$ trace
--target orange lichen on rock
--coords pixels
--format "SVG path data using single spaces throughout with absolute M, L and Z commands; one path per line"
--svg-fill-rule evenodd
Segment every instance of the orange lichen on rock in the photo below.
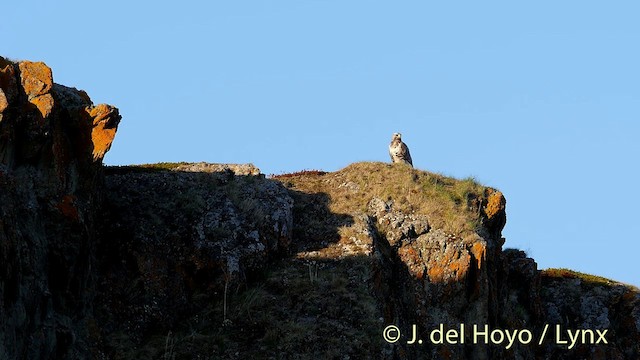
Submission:
M 17 94 L 17 81 L 15 75 L 15 71 L 12 65 L 8 63 L 4 63 L 0 62 L 0 89 L 3 94 L 3 96 L 6 100 L 7 106 L 16 98 Z
M 38 96 L 30 100 L 31 103 L 36 106 L 43 118 L 45 118 L 50 115 L 54 105 L 54 100 L 50 93 L 44 95 Z
M 54 105 L 54 100 L 50 92 L 53 85 L 52 70 L 42 62 L 37 62 L 23 61 L 18 64 L 20 71 L 20 79 L 23 90 L 26 95 L 29 102 L 36 106 L 44 119 L 50 115 Z
M 3 90 L 0 87 L 0 113 L 2 113 L 8 106 L 9 105 L 8 100 Z
M 506 199 L 500 191 L 492 189 L 487 189 L 488 194 L 487 195 L 487 204 L 484 209 L 485 214 L 489 220 L 493 219 L 500 214 L 504 213 L 506 205 Z
M 116 133 L 119 122 L 121 118 L 117 108 L 105 104 L 101 104 L 95 107 L 85 109 L 93 120 L 93 126 L 91 134 L 91 137 L 93 145 L 93 160 L 97 161 L 101 160 L 110 148 Z
M 473 256 L 477 261 L 477 266 L 478 270 L 480 270 L 486 257 L 486 244 L 481 242 L 474 242 L 471 248 L 471 253 Z
M 398 249 L 398 255 L 401 260 L 406 264 L 409 270 L 414 277 L 421 280 L 424 276 L 425 269 L 424 264 L 420 256 L 419 252 L 410 245 L 406 245 L 408 246 L 403 246 Z
M 52 144 L 53 155 L 68 154 L 65 150 L 67 142 L 59 140 L 63 138 L 58 131 L 51 131 L 50 127 L 54 127 L 64 123 L 75 123 L 79 121 L 83 124 L 78 128 L 83 134 L 75 134 L 71 138 L 77 139 L 79 145 L 71 152 L 77 152 L 80 148 L 90 150 L 93 162 L 99 162 L 110 148 L 116 133 L 117 127 L 121 118 L 117 108 L 104 104 L 93 106 L 89 97 L 84 91 L 54 84 L 51 69 L 42 62 L 23 61 L 15 63 L 0 57 L 0 121 L 6 121 L 7 109 L 12 108 L 30 115 L 22 117 L 23 125 L 28 127 L 36 140 L 33 144 L 21 142 L 22 156 L 31 157 L 35 156 L 48 144 Z M 18 152 L 11 152 L 12 156 L 0 154 L 7 162 L 11 162 L 7 157 L 14 156 Z M 63 167 L 58 167 L 61 174 L 65 171 Z M 51 136 L 54 141 L 48 141 Z M 64 111 L 55 111 L 59 109 Z
M 465 277 L 469 269 L 471 261 L 471 255 L 465 250 L 461 250 L 459 251 L 451 248 L 447 248 L 440 258 L 429 261 L 427 273 L 431 282 L 439 282 L 448 283 L 454 281 L 459 281 Z
M 21 83 L 24 90 L 29 100 L 41 95 L 47 94 L 51 89 L 53 85 L 52 73 L 51 69 L 42 62 L 37 62 L 23 61 L 19 63 Z
M 490 188 L 486 188 L 485 193 L 486 204 L 483 208 L 484 222 L 485 227 L 495 236 L 500 237 L 501 232 L 506 223 L 506 199 L 500 191 Z

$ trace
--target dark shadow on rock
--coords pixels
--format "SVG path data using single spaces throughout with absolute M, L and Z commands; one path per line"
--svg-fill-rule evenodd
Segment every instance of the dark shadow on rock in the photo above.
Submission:
M 95 239 L 95 216 L 99 209 L 101 189 L 101 164 L 92 158 L 92 118 L 84 111 L 90 100 L 82 104 L 71 104 L 62 99 L 57 91 L 63 87 L 53 83 L 50 71 L 44 64 L 24 62 L 16 64 L 0 60 L 0 86 L 4 102 L 0 114 L 0 244 L 0 305 L 0 358 L 81 358 L 86 356 L 86 330 L 84 321 L 90 312 L 93 294 L 92 263 Z
M 142 167 L 106 167 L 105 211 L 98 253 L 100 278 L 96 300 L 96 320 L 102 330 L 99 336 L 103 351 L 115 357 L 131 345 L 136 347 L 153 337 L 171 330 L 184 319 L 213 303 L 223 303 L 250 284 L 264 278 L 270 264 L 303 248 L 322 246 L 318 241 L 335 241 L 339 238 L 337 227 L 349 223 L 350 216 L 332 214 L 328 209 L 328 196 L 321 194 L 309 195 L 288 190 L 280 183 L 260 175 L 234 175 L 232 171 L 214 172 L 179 171 Z M 299 226 L 297 216 L 305 217 L 299 205 L 306 211 L 313 211 L 322 226 Z M 216 324 L 222 326 L 223 314 Z
M 342 214 L 331 212 L 329 205 L 331 199 L 329 195 L 322 192 L 308 193 L 291 189 L 287 189 L 294 201 L 293 213 L 294 221 L 293 235 L 294 241 L 291 248 L 291 252 L 305 252 L 323 249 L 340 240 L 340 235 L 338 230 L 343 227 L 353 226 L 354 222 L 353 216 L 349 214 Z

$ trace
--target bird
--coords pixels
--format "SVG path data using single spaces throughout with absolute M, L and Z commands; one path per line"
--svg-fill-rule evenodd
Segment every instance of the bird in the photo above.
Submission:
M 402 141 L 400 133 L 394 133 L 391 142 L 389 146 L 389 152 L 391 159 L 393 163 L 404 163 L 409 165 L 413 168 L 412 159 L 409 150 L 406 144 Z

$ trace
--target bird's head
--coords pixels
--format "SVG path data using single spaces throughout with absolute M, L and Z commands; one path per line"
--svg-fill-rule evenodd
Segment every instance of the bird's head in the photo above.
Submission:
M 392 140 L 401 140 L 401 133 L 396 132 L 396 134 L 395 132 L 392 136 Z

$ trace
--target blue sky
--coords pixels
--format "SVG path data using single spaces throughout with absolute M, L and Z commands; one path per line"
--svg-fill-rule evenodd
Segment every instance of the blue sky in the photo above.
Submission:
M 399 130 L 410 147 L 416 168 L 458 177 L 473 177 L 504 192 L 507 198 L 506 247 L 522 248 L 535 258 L 540 267 L 566 267 L 640 285 L 638 224 L 640 212 L 639 175 L 640 97 L 640 3 L 632 1 L 441 2 L 429 1 L 212 1 L 142 2 L 117 0 L 102 3 L 81 1 L 22 1 L 3 7 L 1 56 L 45 62 L 53 69 L 55 82 L 86 90 L 96 103 L 108 102 L 120 108 L 123 120 L 112 148 L 104 161 L 108 164 L 130 164 L 166 161 L 251 162 L 268 174 L 310 169 L 337 170 L 355 161 L 388 161 L 387 146 L 392 133 Z

